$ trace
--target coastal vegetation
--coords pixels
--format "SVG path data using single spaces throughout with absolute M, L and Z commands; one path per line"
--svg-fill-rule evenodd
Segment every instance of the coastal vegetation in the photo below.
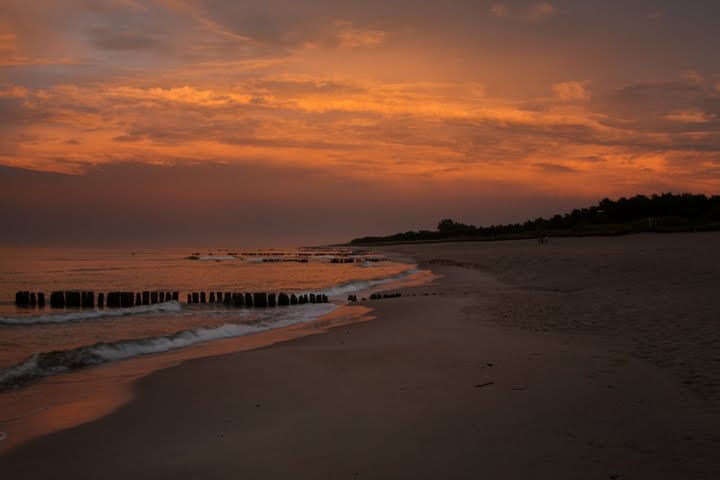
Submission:
M 619 235 L 646 232 L 671 232 L 720 230 L 720 196 L 688 193 L 678 194 L 665 193 L 648 196 L 641 195 L 615 200 L 605 198 L 595 205 L 585 208 L 575 209 L 568 213 L 513 224 L 493 225 L 487 227 L 464 224 L 448 218 L 439 222 L 435 231 L 411 231 L 385 236 L 371 236 L 353 239 L 351 245 L 387 243 L 513 239 L 555 236 Z

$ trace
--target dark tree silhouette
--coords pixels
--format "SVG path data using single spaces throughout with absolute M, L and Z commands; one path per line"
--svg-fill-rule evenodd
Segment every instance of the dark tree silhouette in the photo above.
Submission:
M 606 197 L 593 206 L 574 210 L 563 215 L 557 214 L 548 219 L 542 218 L 528 220 L 521 224 L 493 225 L 486 227 L 478 227 L 457 222 L 449 218 L 439 221 L 436 231 L 411 231 L 383 237 L 365 237 L 352 240 L 351 244 L 385 243 L 392 242 L 459 240 L 486 240 L 508 238 L 531 238 L 548 235 L 560 236 L 615 235 L 650 231 L 665 232 L 704 230 L 720 230 L 720 196 L 716 195 L 709 197 L 703 194 L 680 194 L 664 193 L 650 196 L 639 195 L 628 198 L 623 197 L 614 201 Z

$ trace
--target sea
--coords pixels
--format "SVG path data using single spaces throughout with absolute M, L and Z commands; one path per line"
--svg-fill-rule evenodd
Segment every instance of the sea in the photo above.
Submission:
M 1 248 L 0 253 L 0 410 L 0 442 L 4 439 L 3 426 L 52 407 L 36 397 L 62 390 L 65 404 L 73 384 L 97 377 L 94 369 L 118 375 L 118 370 L 100 370 L 105 365 L 128 363 L 137 377 L 169 364 L 151 360 L 155 356 L 172 353 L 175 363 L 186 358 L 231 351 L 234 347 L 197 349 L 228 339 L 251 339 L 255 346 L 274 342 L 278 338 L 266 335 L 268 342 L 256 341 L 266 334 L 316 322 L 349 305 L 348 296 L 369 297 L 370 293 L 406 283 L 427 281 L 427 274 L 410 261 L 387 257 L 371 251 L 358 251 L 346 248 L 191 248 L 157 249 Z M 50 308 L 50 294 L 54 291 L 91 291 L 95 294 L 122 291 L 179 292 L 179 300 L 124 307 Z M 212 292 L 258 292 L 326 296 L 329 302 L 270 307 L 245 307 L 222 302 L 188 303 L 188 293 L 205 292 L 208 301 Z M 16 305 L 17 291 L 44 292 L 46 299 L 45 307 Z

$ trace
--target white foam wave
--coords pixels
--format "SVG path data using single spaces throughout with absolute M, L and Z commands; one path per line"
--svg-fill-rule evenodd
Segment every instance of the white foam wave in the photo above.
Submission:
M 421 271 L 413 267 L 394 276 L 379 279 L 363 281 L 357 281 L 351 282 L 324 290 L 321 292 L 329 296 L 345 295 L 369 289 L 378 286 L 403 280 L 412 275 L 420 272 Z
M 224 324 L 212 327 L 203 327 L 196 329 L 179 332 L 169 336 L 104 344 L 93 347 L 93 352 L 105 361 L 115 361 L 146 354 L 159 353 L 208 341 L 242 336 L 296 324 L 306 322 L 332 311 L 335 307 L 329 304 L 318 304 L 302 310 L 298 309 L 291 314 L 255 323 Z
M 16 387 L 33 379 L 57 374 L 87 366 L 126 359 L 147 354 L 160 353 L 209 341 L 242 336 L 311 321 L 337 308 L 330 304 L 315 304 L 296 307 L 287 310 L 277 309 L 260 314 L 262 319 L 253 323 L 234 323 L 177 332 L 166 336 L 128 340 L 84 346 L 69 350 L 37 353 L 22 363 L 0 372 L 0 391 L 6 388 Z
M 124 308 L 97 310 L 79 310 L 66 313 L 35 316 L 9 317 L 0 317 L 0 324 L 13 325 L 50 324 L 82 321 L 107 317 L 121 317 L 131 315 L 154 313 L 173 312 L 181 311 L 181 304 L 175 300 L 169 302 Z

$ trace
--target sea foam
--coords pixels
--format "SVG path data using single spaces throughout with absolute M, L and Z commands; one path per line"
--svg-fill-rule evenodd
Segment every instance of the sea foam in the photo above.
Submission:
M 60 323 L 83 321 L 107 317 L 120 317 L 143 314 L 170 312 L 179 312 L 182 308 L 180 303 L 176 301 L 170 301 L 170 302 L 132 307 L 112 309 L 82 310 L 72 311 L 63 313 L 33 316 L 7 317 L 0 317 L 0 324 L 11 325 L 55 324 Z
M 27 360 L 0 372 L 0 391 L 20 386 L 34 379 L 53 375 L 94 365 L 121 360 L 143 355 L 163 352 L 213 340 L 237 337 L 310 321 L 335 309 L 332 304 L 318 304 L 294 308 L 283 315 L 273 315 L 264 320 L 251 323 L 229 323 L 213 326 L 181 331 L 165 336 L 108 342 L 102 342 L 66 350 L 35 353 Z
M 415 274 L 420 272 L 420 270 L 412 268 L 393 276 L 379 279 L 362 281 L 354 281 L 345 283 L 338 286 L 323 290 L 322 292 L 330 297 L 333 296 L 338 296 L 351 294 L 357 292 L 367 290 L 379 286 L 403 280 Z

